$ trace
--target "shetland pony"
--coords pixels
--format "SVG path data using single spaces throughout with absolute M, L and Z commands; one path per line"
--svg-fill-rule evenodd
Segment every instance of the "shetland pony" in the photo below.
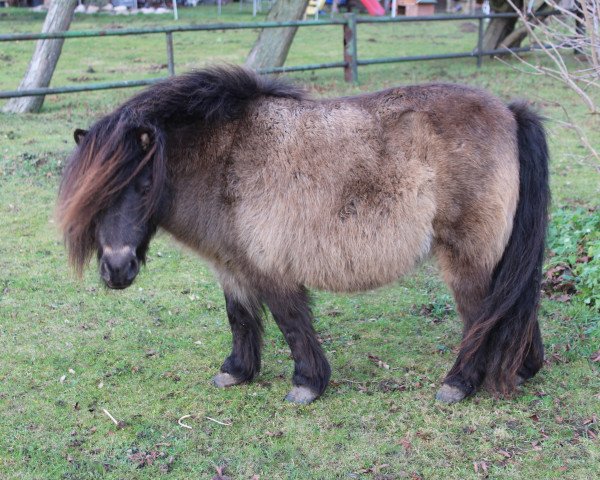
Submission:
M 253 380 L 260 368 L 262 309 L 267 306 L 289 344 L 295 364 L 289 401 L 307 404 L 325 392 L 331 369 L 313 330 L 307 288 L 349 293 L 376 288 L 395 281 L 432 253 L 454 297 L 464 328 L 459 354 L 436 397 L 449 403 L 461 400 L 483 386 L 498 394 L 510 394 L 519 383 L 533 376 L 543 364 L 543 349 L 537 317 L 549 195 L 547 144 L 540 118 L 521 103 L 508 105 L 482 90 L 460 85 L 439 84 L 399 87 L 351 97 L 312 100 L 296 86 L 237 67 L 213 67 L 166 80 L 141 92 L 86 130 L 75 130 L 76 146 L 62 178 L 58 203 L 59 218 L 71 262 L 80 274 L 93 252 L 97 252 L 100 275 L 109 288 L 125 288 L 135 280 L 154 232 L 161 227 L 210 263 L 224 291 L 234 348 L 212 381 L 221 388 Z

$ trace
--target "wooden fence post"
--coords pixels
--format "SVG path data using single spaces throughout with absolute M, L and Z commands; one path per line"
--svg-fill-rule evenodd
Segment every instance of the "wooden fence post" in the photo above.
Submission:
M 353 83 L 358 83 L 357 45 L 357 28 L 356 13 L 350 13 L 345 15 L 346 21 L 343 26 L 344 61 L 345 62 L 344 71 L 344 77 L 346 82 Z
M 167 32 L 166 35 L 167 52 L 168 68 L 169 75 L 171 76 L 175 75 L 174 59 L 173 44 L 172 32 Z

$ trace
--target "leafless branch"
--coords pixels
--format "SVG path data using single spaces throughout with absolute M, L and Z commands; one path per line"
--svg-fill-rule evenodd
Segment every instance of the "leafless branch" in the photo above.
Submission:
M 600 52 L 600 23 L 598 17 L 600 13 L 600 0 L 582 0 L 575 2 L 568 8 L 554 0 L 545 0 L 550 7 L 560 12 L 559 16 L 553 16 L 549 22 L 541 22 L 534 18 L 530 18 L 514 4 L 512 0 L 506 0 L 520 17 L 532 43 L 538 46 L 552 62 L 553 67 L 534 64 L 518 56 L 519 60 L 538 74 L 542 74 L 563 82 L 581 98 L 591 113 L 599 113 L 599 109 L 594 100 L 594 95 L 588 92 L 589 88 L 600 88 L 600 64 L 598 60 Z M 580 53 L 585 61 L 580 63 L 581 68 L 573 68 L 570 63 L 565 61 L 565 54 L 570 54 L 573 50 Z

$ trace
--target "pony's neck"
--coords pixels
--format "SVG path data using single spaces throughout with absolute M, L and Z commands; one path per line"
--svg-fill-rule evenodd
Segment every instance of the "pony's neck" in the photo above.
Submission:
M 228 221 L 224 179 L 230 166 L 229 156 L 237 127 L 237 122 L 232 122 L 217 128 L 209 128 L 193 125 L 182 127 L 169 132 L 167 144 L 167 163 L 169 183 L 166 214 L 161 216 L 160 227 L 172 234 L 181 242 L 192 248 L 206 257 L 213 257 L 219 248 L 222 238 L 221 230 L 226 227 Z

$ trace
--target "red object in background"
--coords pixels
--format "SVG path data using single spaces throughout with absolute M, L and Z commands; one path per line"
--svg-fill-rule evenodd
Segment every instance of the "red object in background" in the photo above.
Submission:
M 378 1 L 379 0 L 361 0 L 361 2 L 365 7 L 370 15 L 375 16 L 381 16 L 385 15 L 385 11 L 384 9 Z

